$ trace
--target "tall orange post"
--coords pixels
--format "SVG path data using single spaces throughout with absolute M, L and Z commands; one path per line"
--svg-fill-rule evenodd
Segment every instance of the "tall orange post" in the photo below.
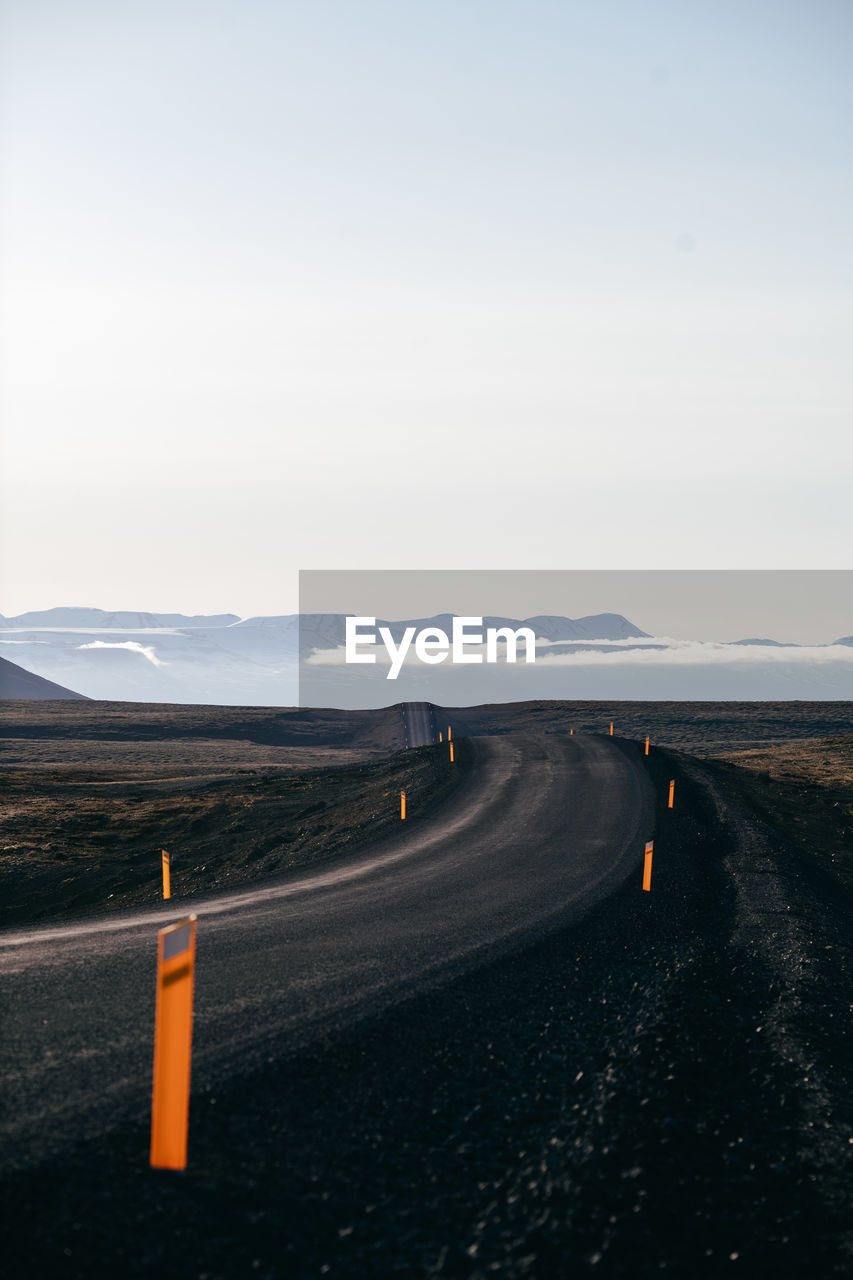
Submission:
M 651 883 L 653 848 L 653 840 L 645 843 L 643 886 L 643 890 L 650 891 Z
M 439 742 L 440 744 L 443 740 L 442 732 L 440 730 L 439 732 Z
M 613 722 L 610 722 L 610 731 L 609 729 L 610 736 L 613 736 L 614 731 L 614 727 Z
M 166 850 L 162 850 L 162 869 L 163 899 L 169 899 L 171 895 L 170 890 L 170 855 Z
M 669 785 L 668 808 L 673 810 L 674 804 L 674 795 L 675 781 L 671 780 Z
M 448 742 L 451 741 L 452 735 L 451 728 L 452 727 L 448 725 L 447 730 L 447 736 Z
M 182 1170 L 186 1167 L 191 1058 L 196 927 L 196 916 L 192 916 L 159 931 L 154 1054 L 150 1163 L 153 1168 Z
M 450 762 L 453 763 L 454 761 L 454 745 L 451 740 L 449 745 L 450 749 L 449 751 L 450 757 Z
M 649 746 L 650 740 L 648 735 L 645 740 L 645 753 L 644 751 L 645 756 L 649 756 Z
M 401 790 L 400 795 L 400 803 L 401 809 L 400 816 L 403 821 L 406 817 L 406 794 L 404 790 Z

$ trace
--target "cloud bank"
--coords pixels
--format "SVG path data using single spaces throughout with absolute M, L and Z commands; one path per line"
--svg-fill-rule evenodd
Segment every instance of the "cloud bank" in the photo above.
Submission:
M 645 640 L 598 640 L 573 643 L 570 651 L 566 652 L 566 642 L 536 641 L 536 666 L 574 668 L 585 666 L 603 667 L 619 665 L 671 667 L 725 665 L 741 667 L 778 666 L 853 663 L 853 647 L 839 644 L 804 646 L 780 644 L 741 644 L 730 642 L 682 640 L 671 637 L 650 637 Z M 345 647 L 340 646 L 333 649 L 314 651 L 306 661 L 318 666 L 336 666 L 345 664 Z M 390 656 L 381 644 L 375 647 L 376 666 L 390 666 Z M 485 646 L 466 645 L 466 653 L 485 655 Z M 420 665 L 410 649 L 404 665 L 414 667 Z

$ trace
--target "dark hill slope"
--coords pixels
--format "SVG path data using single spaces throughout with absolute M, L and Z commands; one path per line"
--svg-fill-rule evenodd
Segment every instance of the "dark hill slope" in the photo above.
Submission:
M 27 670 L 12 662 L 0 657 L 0 699 L 33 700 L 37 699 L 64 700 L 89 700 L 85 695 L 77 693 Z

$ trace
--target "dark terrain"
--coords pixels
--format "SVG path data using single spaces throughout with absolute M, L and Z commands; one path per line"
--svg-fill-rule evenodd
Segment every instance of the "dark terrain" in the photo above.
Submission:
M 616 735 L 640 740 L 650 733 L 653 743 L 704 756 L 812 738 L 820 738 L 853 732 L 853 710 L 848 702 L 653 702 L 540 701 L 458 708 L 448 712 L 438 709 L 439 717 L 449 714 L 459 734 L 504 733 L 521 731 L 593 733 L 607 732 L 611 721 Z
M 199 895 L 238 887 L 353 854 L 368 839 L 377 839 L 400 822 L 400 791 L 406 791 L 408 824 L 423 822 L 458 784 L 461 772 L 450 764 L 446 751 L 431 748 L 397 752 L 380 761 L 318 768 L 230 769 L 220 761 L 221 774 L 152 778 L 136 764 L 128 775 L 115 768 L 95 781 L 76 766 L 61 773 L 7 763 L 0 841 L 3 892 L 0 907 L 0 926 L 44 922 L 73 915 L 115 913 L 157 902 L 162 896 L 161 848 L 170 853 L 172 897 L 188 904 Z
M 278 1043 L 266 1064 L 192 1100 L 189 1169 L 184 1177 L 149 1171 L 145 1121 L 90 1140 L 59 1160 L 3 1180 L 6 1273 L 11 1276 L 375 1277 L 757 1276 L 846 1277 L 853 1267 L 853 1111 L 850 914 L 853 891 L 853 749 L 849 704 L 576 704 L 441 710 L 458 735 L 489 732 L 606 732 L 610 719 L 630 752 L 650 732 L 649 770 L 658 796 L 652 893 L 639 892 L 639 872 L 583 919 L 299 1052 Z M 288 864 L 288 844 L 263 847 L 283 825 L 296 832 L 294 854 L 342 858 L 393 810 L 404 775 L 428 812 L 465 772 L 452 773 L 443 746 L 379 757 L 397 746 L 393 713 L 330 713 L 314 727 L 324 765 L 309 769 L 312 713 L 139 707 L 66 704 L 7 705 L 4 748 L 17 826 L 5 829 L 3 865 L 38 901 L 45 917 L 89 908 L 61 884 L 66 875 L 139 876 L 125 902 L 157 891 L 159 868 L 139 870 L 173 832 L 177 867 L 214 862 L 218 875 L 269 876 Z M 676 779 L 675 810 L 664 807 L 669 778 Z

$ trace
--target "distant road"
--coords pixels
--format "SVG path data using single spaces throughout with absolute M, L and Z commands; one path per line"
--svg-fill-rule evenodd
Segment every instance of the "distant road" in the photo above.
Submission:
M 6 1107 L 0 1122 L 0 1168 L 37 1164 L 77 1140 L 147 1114 L 150 1098 L 157 928 L 191 910 L 199 915 L 193 1079 L 195 1089 L 223 1080 L 476 964 L 586 910 L 639 866 L 643 841 L 652 833 L 652 787 L 639 759 L 630 759 L 606 738 L 511 735 L 471 740 L 475 764 L 461 788 L 427 823 L 401 823 L 398 832 L 347 861 L 244 893 L 158 905 L 147 912 L 47 928 L 0 933 L 2 1024 L 0 1063 Z M 410 746 L 428 733 L 426 704 L 409 704 Z
M 405 743 L 408 747 L 417 747 L 427 745 L 437 740 L 437 733 L 431 704 L 426 702 L 402 703 L 402 709 Z

